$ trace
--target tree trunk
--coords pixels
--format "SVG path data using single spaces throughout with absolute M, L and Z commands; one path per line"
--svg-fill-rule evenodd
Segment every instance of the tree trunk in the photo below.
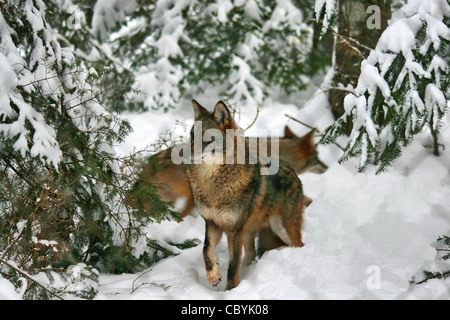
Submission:
M 390 1 L 378 0 L 339 0 L 339 10 L 337 19 L 338 29 L 335 35 L 334 62 L 334 76 L 332 80 L 332 88 L 342 87 L 347 88 L 349 84 L 355 89 L 360 73 L 360 66 L 363 59 L 367 58 L 370 52 L 370 49 L 374 49 L 381 34 L 387 28 L 387 22 L 391 15 L 391 6 Z M 344 114 L 344 108 L 343 101 L 348 92 L 343 90 L 335 89 L 331 89 L 328 96 L 330 101 L 333 114 L 336 119 Z M 352 125 L 350 122 L 346 132 L 351 132 Z

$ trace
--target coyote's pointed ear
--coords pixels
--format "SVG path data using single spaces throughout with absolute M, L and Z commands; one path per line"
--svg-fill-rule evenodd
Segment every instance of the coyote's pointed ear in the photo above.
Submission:
M 313 201 L 314 200 L 309 197 L 305 195 L 303 195 L 303 203 L 304 207 L 308 207 Z
M 293 138 L 297 136 L 290 130 L 290 129 L 286 124 L 284 131 L 284 137 L 289 138 Z
M 220 101 L 215 105 L 214 114 L 214 118 L 220 127 L 229 127 L 233 122 L 230 111 L 229 111 L 224 102 Z
M 193 98 L 192 103 L 193 107 L 195 116 L 195 120 L 197 120 L 204 114 L 208 113 L 208 111 L 203 107 L 195 100 Z
M 315 128 L 313 129 L 304 136 L 302 138 L 303 141 L 306 141 L 310 143 L 314 144 L 314 138 L 316 129 Z

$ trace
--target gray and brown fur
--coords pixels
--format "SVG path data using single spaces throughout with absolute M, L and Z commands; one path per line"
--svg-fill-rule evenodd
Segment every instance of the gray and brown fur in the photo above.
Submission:
M 187 164 L 181 164 L 177 165 L 173 163 L 171 158 L 172 148 L 168 148 L 152 156 L 150 161 L 156 161 L 159 167 L 156 169 L 154 165 L 147 164 L 143 167 L 140 178 L 136 186 L 142 181 L 149 182 L 157 184 L 159 193 L 164 201 L 175 201 L 178 199 L 185 199 L 185 204 L 181 211 L 181 217 L 183 218 L 192 213 L 194 208 L 194 203 L 186 174 Z M 284 132 L 285 137 L 279 138 L 279 157 L 288 162 L 297 174 L 307 172 L 322 173 L 326 171 L 327 167 L 319 158 L 314 142 L 314 129 L 302 137 L 298 137 L 286 126 Z M 249 143 L 249 139 L 254 139 L 263 140 L 267 145 L 267 155 L 271 157 L 271 138 L 260 138 L 246 137 L 245 139 L 247 146 L 255 146 L 259 147 L 259 143 Z M 252 154 L 259 154 L 259 149 L 249 149 Z
M 255 242 L 255 236 L 263 228 L 269 227 L 285 244 L 298 247 L 303 246 L 301 231 L 304 200 L 301 182 L 293 168 L 285 161 L 280 159 L 278 173 L 271 175 L 262 175 L 261 170 L 265 166 L 258 160 L 256 164 L 224 164 L 217 164 L 191 164 L 186 171 L 195 203 L 200 214 L 205 219 L 205 238 L 203 252 L 205 266 L 209 282 L 215 286 L 221 281 L 221 273 L 215 253 L 215 247 L 223 232 L 227 235 L 229 256 L 229 262 L 226 289 L 231 289 L 239 285 L 239 272 L 241 264 L 242 247 L 245 247 L 246 257 L 243 264 L 247 264 L 256 257 Z M 203 130 L 214 128 L 224 133 L 226 129 L 236 129 L 236 126 L 226 105 L 220 101 L 216 104 L 213 114 L 193 100 L 196 121 L 201 121 Z M 251 155 L 246 149 L 246 161 Z M 235 161 L 237 156 L 236 150 L 234 150 Z M 233 139 L 244 139 L 238 136 Z

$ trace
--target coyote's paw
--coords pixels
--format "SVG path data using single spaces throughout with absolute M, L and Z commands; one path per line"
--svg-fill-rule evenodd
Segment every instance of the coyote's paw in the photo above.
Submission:
M 207 274 L 208 279 L 209 283 L 215 287 L 218 285 L 221 280 L 221 274 L 220 269 L 218 265 L 215 265 Z

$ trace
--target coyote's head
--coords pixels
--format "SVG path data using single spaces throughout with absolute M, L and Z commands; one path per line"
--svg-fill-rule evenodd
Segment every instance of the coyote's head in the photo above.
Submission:
M 281 148 L 282 151 L 279 156 L 290 160 L 289 162 L 297 174 L 306 172 L 323 173 L 329 168 L 319 159 L 314 140 L 315 128 L 302 137 L 296 136 L 286 125 L 284 134 L 286 138 L 290 138 L 288 143 L 293 147 L 289 150 L 288 148 Z M 287 150 L 288 154 L 284 155 L 282 150 Z
M 193 100 L 192 103 L 195 115 L 195 123 L 191 130 L 190 136 L 191 140 L 191 148 L 193 152 L 194 159 L 194 163 L 199 163 L 198 161 L 203 160 L 208 163 L 235 163 L 234 159 L 237 153 L 245 153 L 244 149 L 237 150 L 244 147 L 244 141 L 240 130 L 236 125 L 229 110 L 224 102 L 220 101 L 216 104 L 213 112 L 210 112 L 200 105 L 197 101 Z M 226 162 L 224 156 L 229 157 Z
M 195 121 L 200 121 L 202 124 L 203 132 L 209 129 L 217 129 L 225 133 L 227 129 L 231 129 L 235 130 L 238 129 L 233 119 L 229 110 L 223 101 L 220 101 L 216 104 L 213 112 L 210 112 L 202 106 L 195 100 L 192 100 L 192 103 L 195 115 Z

